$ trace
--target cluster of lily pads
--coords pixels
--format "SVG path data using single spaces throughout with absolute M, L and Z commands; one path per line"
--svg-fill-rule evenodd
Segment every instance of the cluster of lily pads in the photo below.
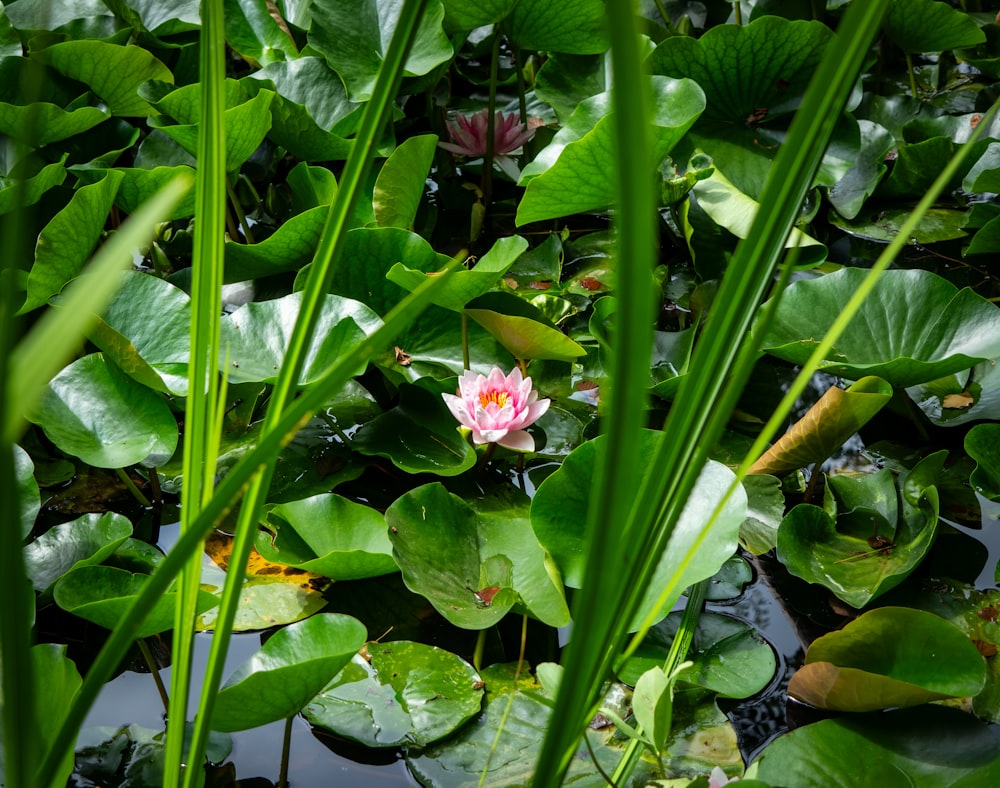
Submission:
M 604 5 L 600 0 L 428 0 L 365 198 L 356 206 L 297 386 L 304 392 L 456 254 L 473 255 L 438 288 L 430 306 L 281 447 L 234 630 L 278 629 L 220 691 L 210 726 L 228 733 L 303 714 L 313 726 L 372 748 L 399 748 L 421 785 L 527 785 L 562 675 L 555 650 L 588 561 L 584 528 L 603 440 L 600 433 L 617 305 L 610 169 L 614 136 Z M 845 715 L 797 728 L 756 753 L 747 784 L 814 785 L 897 782 L 900 770 L 921 785 L 981 785 L 1000 778 L 996 738 L 984 722 L 1000 723 L 999 567 L 985 566 L 1000 497 L 1000 286 L 990 258 L 998 251 L 1000 123 L 986 115 L 1000 72 L 1000 29 L 986 4 L 893 0 L 881 33 L 881 48 L 838 123 L 790 247 L 797 273 L 758 339 L 762 351 L 747 389 L 690 497 L 631 629 L 656 624 L 620 668 L 567 773 L 574 783 L 602 785 L 631 741 L 643 744 L 628 784 L 711 785 L 743 774 L 745 753 L 719 703 L 780 690 L 775 653 L 747 622 L 722 612 L 750 580 L 755 557 L 774 552 L 784 575 L 820 591 L 822 614 L 779 602 L 836 630 L 811 640 L 786 690 L 795 700 Z M 199 3 L 92 0 L 52 3 L 16 0 L 0 8 L 0 212 L 24 222 L 3 249 L 22 266 L 8 277 L 27 325 L 75 279 L 104 237 L 168 181 L 197 167 Z M 235 0 L 226 3 L 225 157 L 228 187 L 220 374 L 228 385 L 216 474 L 221 479 L 256 444 L 302 300 L 301 292 L 396 20 L 390 0 Z M 180 440 L 191 353 L 190 261 L 197 202 L 192 191 L 172 209 L 87 335 L 87 344 L 27 411 L 34 425 L 14 448 L 25 564 L 38 601 L 111 629 L 165 556 L 139 533 L 133 505 L 85 499 L 104 469 L 151 509 L 167 508 L 186 484 Z M 739 240 L 747 236 L 771 164 L 846 3 L 673 1 L 643 5 L 653 145 L 659 166 L 661 261 L 653 276 L 659 310 L 648 382 L 648 425 L 634 451 L 644 464 L 671 435 L 660 430 L 706 322 L 728 305 L 712 300 Z M 821 363 L 825 390 L 726 497 L 735 469 L 793 373 L 838 319 L 879 246 L 896 237 L 914 206 L 959 149 L 967 161 Z M 150 733 L 125 729 L 80 739 L 120 758 L 87 779 L 148 781 Z M 709 580 L 715 611 L 702 615 L 682 668 L 665 675 L 685 590 Z M 205 570 L 197 602 L 200 628 L 213 629 L 229 547 L 225 527 L 206 545 L 217 566 Z M 54 646 L 39 653 L 55 709 L 65 708 L 81 683 L 74 665 Z M 395 584 L 397 620 L 357 602 L 376 577 Z M 170 589 L 134 635 L 144 639 L 173 628 L 176 592 Z M 527 650 L 552 656 L 524 663 L 525 642 L 504 629 L 516 615 L 533 621 Z M 416 620 L 444 621 L 457 646 L 433 646 Z

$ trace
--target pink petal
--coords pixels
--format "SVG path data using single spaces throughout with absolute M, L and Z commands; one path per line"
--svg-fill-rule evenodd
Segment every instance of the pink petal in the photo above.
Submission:
M 506 433 L 508 434 L 499 440 L 499 444 L 509 449 L 520 452 L 533 452 L 535 447 L 534 441 L 531 435 L 527 432 L 523 430 L 517 430 Z

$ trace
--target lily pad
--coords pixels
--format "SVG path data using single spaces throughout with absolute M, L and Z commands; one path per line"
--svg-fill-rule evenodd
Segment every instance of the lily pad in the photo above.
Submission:
M 971 484 L 978 492 L 991 500 L 1000 500 L 1000 424 L 981 424 L 972 428 L 967 434 L 965 440 L 965 449 L 969 456 L 978 463 L 970 478 Z
M 940 52 L 946 50 L 973 47 L 985 42 L 986 37 L 972 16 L 937 0 L 894 0 L 890 3 L 883 25 L 887 36 L 906 53 Z
M 759 759 L 758 779 L 773 785 L 794 785 L 803 788 L 856 788 L 860 774 L 867 784 L 889 786 L 920 786 L 924 788 L 976 788 L 1000 782 L 1000 740 L 993 731 L 970 715 L 937 704 L 882 713 L 844 716 L 804 726 L 780 737 L 766 748 Z
M 36 407 L 28 415 L 60 449 L 95 467 L 119 468 L 142 463 L 148 467 L 159 466 L 174 454 L 178 438 L 178 429 L 173 413 L 161 395 L 134 381 L 101 354 L 90 354 L 79 359 L 62 370 L 46 387 Z
M 788 690 L 790 696 L 817 707 L 837 711 L 864 711 L 911 706 L 945 698 L 974 696 L 982 690 L 986 679 L 985 663 L 977 649 L 959 629 L 934 614 L 903 607 L 886 607 L 869 611 L 839 630 L 817 639 L 808 648 L 803 666 L 791 678 Z
M 53 217 L 39 235 L 35 250 L 35 259 L 28 277 L 27 299 L 19 312 L 24 313 L 47 303 L 52 296 L 60 292 L 66 283 L 80 274 L 84 265 L 97 246 L 106 220 L 123 176 L 119 173 L 112 171 L 98 182 L 78 188 L 66 206 Z
M 351 580 L 377 576 L 397 571 L 383 515 L 372 508 L 332 494 L 323 494 L 270 507 L 256 539 L 257 550 L 267 560 L 312 572 L 337 580 Z
M 310 9 L 312 21 L 309 31 L 310 47 L 325 57 L 330 66 L 343 80 L 352 101 L 362 102 L 371 98 L 376 78 L 398 20 L 398 4 L 391 0 L 378 0 L 373 3 L 362 0 L 313 0 Z M 404 66 L 404 74 L 408 76 L 424 75 L 453 56 L 452 47 L 442 28 L 444 10 L 439 0 L 431 0 L 421 15 L 415 39 Z
M 533 537 L 525 511 L 527 502 L 480 504 L 475 508 L 437 483 L 419 487 L 396 500 L 386 512 L 394 554 L 407 587 L 427 598 L 441 615 L 457 626 L 468 629 L 484 629 L 494 624 L 521 601 L 534 616 L 549 624 L 557 626 L 568 624 L 569 616 L 558 575 L 542 548 Z
M 273 382 L 277 379 L 301 305 L 301 293 L 294 293 L 268 301 L 247 303 L 238 309 L 223 323 L 222 340 L 224 351 L 228 346 L 229 376 L 232 382 Z M 321 303 L 311 345 L 306 355 L 299 381 L 301 387 L 316 381 L 356 344 L 381 326 L 381 320 L 372 310 L 360 302 L 328 294 Z M 365 370 L 361 363 L 354 374 L 359 374 Z
M 36 591 L 44 592 L 61 577 L 75 567 L 99 564 L 111 555 L 132 533 L 132 523 L 122 515 L 110 512 L 102 515 L 87 514 L 71 522 L 54 526 L 24 548 L 24 557 L 26 573 Z
M 722 697 L 745 698 L 762 690 L 773 678 L 777 664 L 773 649 L 747 624 L 731 617 L 704 611 L 699 619 L 686 659 L 695 663 L 679 673 L 679 680 L 711 690 Z M 651 629 L 634 653 L 618 671 L 619 679 L 632 686 L 647 669 L 664 664 L 682 618 L 682 612 L 675 612 Z
M 400 384 L 400 404 L 363 425 L 354 436 L 351 448 L 364 454 L 386 457 L 400 468 L 410 473 L 432 472 L 444 476 L 457 475 L 471 468 L 476 463 L 476 452 L 460 432 L 454 418 L 439 395 L 420 387 L 409 384 Z
M 141 592 L 148 576 L 109 566 L 79 565 L 58 579 L 53 589 L 53 599 L 60 608 L 109 630 L 114 628 Z M 175 625 L 177 594 L 176 590 L 172 589 L 159 597 L 153 608 L 138 627 L 134 635 L 136 639 L 147 637 L 173 629 Z M 199 615 L 219 605 L 219 599 L 207 591 L 199 590 L 196 606 Z
M 845 390 L 832 385 L 809 410 L 754 463 L 749 472 L 778 475 L 824 461 L 886 405 L 892 397 L 892 387 L 881 378 L 870 376 L 861 379 Z
M 369 747 L 425 746 L 446 736 L 462 726 L 482 708 L 483 682 L 473 667 L 457 656 L 437 647 L 407 641 L 369 642 L 364 655 L 357 655 L 304 709 L 304 715 L 311 724 Z
M 432 162 L 438 137 L 434 135 L 422 135 L 407 139 L 396 148 L 382 167 L 376 180 L 373 197 L 373 208 L 378 226 L 392 226 L 412 230 L 417 211 L 424 192 L 426 178 Z
M 1000 309 L 967 287 L 960 291 L 944 278 L 923 270 L 891 270 L 884 273 L 827 358 L 820 362 L 820 370 L 856 380 L 868 375 L 877 375 L 897 387 L 911 386 L 966 369 L 983 360 L 1000 358 Z M 868 272 L 862 269 L 846 268 L 834 274 L 793 283 L 785 293 L 762 345 L 768 353 L 800 365 L 805 362 Z
M 652 612 L 659 621 L 667 615 L 686 587 L 715 574 L 736 549 L 738 531 L 746 513 L 746 494 L 741 488 L 732 496 L 715 522 L 706 530 L 704 526 L 734 478 L 732 472 L 720 464 L 710 461 L 705 467 L 677 524 L 647 592 L 635 628 Z M 531 525 L 543 547 L 551 554 L 568 587 L 579 588 L 584 576 L 586 547 L 584 533 L 594 472 L 604 439 L 598 438 L 578 446 L 539 487 L 531 504 Z M 645 467 L 651 459 L 660 441 L 668 439 L 662 432 L 642 431 L 637 451 Z
M 612 202 L 614 191 L 613 182 L 605 176 L 613 166 L 613 139 L 610 91 L 585 100 L 572 114 L 550 144 L 523 170 L 520 183 L 528 186 L 518 207 L 516 221 L 517 225 L 584 212 L 607 209 Z M 651 169 L 675 146 L 706 107 L 703 91 L 692 80 L 652 77 L 652 83 L 655 100 L 653 122 L 654 161 L 650 162 Z
M 780 480 L 774 476 L 753 474 L 744 478 L 742 483 L 747 493 L 748 505 L 747 518 L 740 527 L 739 537 L 741 545 L 755 555 L 760 555 L 776 547 L 777 531 L 785 512 L 785 500 L 781 488 Z
M 312 261 L 329 211 L 326 206 L 317 206 L 289 218 L 269 237 L 255 244 L 226 243 L 225 248 L 225 265 L 224 282 L 231 283 L 297 270 Z
M 18 499 L 20 506 L 20 529 L 22 538 L 27 538 L 34 526 L 35 520 L 41 507 L 39 489 L 34 477 L 34 464 L 26 451 L 14 443 L 13 447 L 14 457 L 14 465 L 17 482 Z
M 466 304 L 492 289 L 527 248 L 529 242 L 517 235 L 499 239 L 489 251 L 478 260 L 472 269 L 460 269 L 450 275 L 448 281 L 439 288 L 433 300 L 438 306 L 455 311 L 462 311 Z M 386 274 L 388 280 L 411 291 L 435 273 L 409 269 L 405 264 L 397 263 Z
M 188 390 L 188 370 L 190 354 L 190 297 L 180 289 L 156 277 L 134 272 L 122 276 L 123 284 L 101 317 L 90 331 L 89 339 L 103 351 L 106 357 L 141 384 L 155 390 L 186 397 Z
M 322 593 L 330 583 L 325 578 L 299 569 L 269 562 L 254 551 L 251 551 L 238 607 L 232 631 L 260 630 L 291 623 L 307 618 L 322 609 L 327 603 Z M 231 553 L 232 538 L 216 531 L 206 540 L 206 552 L 212 560 L 202 566 L 201 587 L 220 600 Z M 200 630 L 214 630 L 218 614 L 218 609 L 211 609 L 197 618 L 197 625 Z
M 810 582 L 824 585 L 845 602 L 858 608 L 902 582 L 919 564 L 932 545 L 937 533 L 939 503 L 936 483 L 947 453 L 939 452 L 921 461 L 913 470 L 900 476 L 897 516 L 897 495 L 889 469 L 855 479 L 844 476 L 831 478 L 841 514 L 836 519 L 821 507 L 801 503 L 788 513 L 778 530 L 777 555 L 791 573 Z
M 314 616 L 283 628 L 267 639 L 259 651 L 231 675 L 219 691 L 212 719 L 212 729 L 224 731 L 245 730 L 293 716 L 301 711 L 310 701 L 351 659 L 364 644 L 367 633 L 362 623 L 348 616 L 327 613 Z

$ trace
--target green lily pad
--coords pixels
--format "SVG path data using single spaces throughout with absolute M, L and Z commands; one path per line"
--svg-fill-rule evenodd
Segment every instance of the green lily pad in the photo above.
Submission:
M 777 538 L 777 556 L 793 575 L 825 586 L 846 603 L 858 608 L 902 582 L 919 564 L 933 543 L 937 532 L 939 503 L 935 485 L 947 452 L 939 452 L 921 461 L 913 470 L 900 476 L 897 515 L 897 495 L 889 469 L 855 479 L 844 476 L 830 478 L 841 514 L 836 519 L 822 508 L 802 503 L 790 511 L 779 527 Z
M 1000 424 L 980 424 L 972 428 L 966 435 L 964 444 L 967 454 L 976 461 L 977 465 L 970 478 L 970 482 L 975 490 L 991 500 L 1000 500 Z
M 107 120 L 110 116 L 106 110 L 91 106 L 83 106 L 72 109 L 65 109 L 54 104 L 41 102 L 23 105 L 0 101 L 0 133 L 25 144 L 39 147 L 80 134 Z
M 788 690 L 790 696 L 819 708 L 841 711 L 872 711 L 886 708 L 911 706 L 945 698 L 976 696 L 985 685 L 986 670 L 983 658 L 965 634 L 944 619 L 923 611 L 900 607 L 886 607 L 869 611 L 839 630 L 819 638 L 808 647 L 803 666 L 791 678 Z
M 14 465 L 17 482 L 18 499 L 20 506 L 20 529 L 22 538 L 26 538 L 31 532 L 41 506 L 39 488 L 34 476 L 34 464 L 26 451 L 15 443 L 13 447 L 14 457 Z
M 259 66 L 274 62 L 284 62 L 286 58 L 291 59 L 298 55 L 296 44 L 270 13 L 266 4 L 238 2 L 227 0 L 225 4 L 225 36 L 227 45 L 249 62 Z
M 167 67 L 147 50 L 139 46 L 123 46 L 95 40 L 79 40 L 57 43 L 32 54 L 63 74 L 86 84 L 105 102 L 114 115 L 146 117 L 153 111 L 137 91 L 140 85 L 152 79 L 173 83 L 173 75 Z
M 1000 358 L 1000 310 L 970 289 L 957 290 L 950 282 L 930 272 L 918 270 L 893 270 L 885 272 L 820 368 L 831 373 L 856 380 L 867 375 L 877 375 L 897 387 L 911 386 L 969 368 L 982 360 Z M 795 282 L 787 289 L 762 345 L 767 352 L 797 364 L 805 363 L 817 343 L 837 317 L 868 271 L 847 268 L 821 278 Z
M 235 311 L 223 324 L 222 341 L 224 349 L 228 347 L 229 375 L 232 382 L 273 382 L 277 379 L 299 311 L 302 293 L 294 293 L 269 301 L 247 303 Z M 316 381 L 342 356 L 381 325 L 381 319 L 370 309 L 360 302 L 328 294 L 320 305 L 319 316 L 299 380 L 300 387 Z M 359 374 L 365 370 L 361 363 L 354 374 Z
M 636 629 L 651 611 L 659 621 L 667 615 L 685 588 L 700 580 L 712 577 L 735 550 L 739 528 L 746 515 L 746 494 L 741 488 L 732 496 L 715 522 L 706 531 L 705 524 L 733 480 L 733 474 L 721 464 L 709 461 L 706 466 L 687 503 L 647 591 L 638 621 L 632 623 Z M 604 439 L 598 438 L 578 446 L 539 487 L 531 504 L 531 525 L 543 547 L 551 554 L 567 586 L 578 589 L 583 579 L 585 563 L 585 545 L 584 532 L 594 472 Z M 662 432 L 644 430 L 637 450 L 645 465 L 650 461 L 660 441 L 668 439 Z
M 323 55 L 331 67 L 343 80 L 352 101 L 363 102 L 371 97 L 374 84 L 399 16 L 398 5 L 390 0 L 377 0 L 373 3 L 356 0 L 313 0 L 310 8 L 312 23 L 309 29 L 309 41 L 311 48 Z M 452 47 L 442 28 L 444 10 L 439 0 L 431 0 L 421 15 L 415 39 L 404 66 L 404 76 L 417 76 L 425 74 L 453 57 Z
M 504 18 L 518 2 L 514 0 L 441 0 L 446 16 L 446 23 L 449 29 L 469 31 L 482 26 L 492 24 Z
M 518 207 L 516 221 L 517 225 L 584 212 L 607 209 L 614 195 L 613 182 L 605 176 L 612 167 L 613 140 L 610 91 L 585 100 L 572 114 L 550 144 L 523 170 L 520 184 L 528 186 Z M 653 122 L 654 159 L 651 168 L 672 149 L 700 115 L 705 106 L 704 93 L 692 80 L 652 77 L 655 100 Z
M 267 639 L 259 651 L 232 674 L 219 691 L 212 719 L 212 729 L 224 731 L 244 730 L 291 717 L 300 712 L 310 701 L 351 659 L 364 644 L 367 633 L 362 623 L 348 616 L 327 613 L 314 616 L 283 628 Z
M 859 215 L 866 201 L 873 193 L 888 169 L 885 163 L 885 157 L 896 144 L 895 138 L 886 128 L 868 119 L 859 119 L 858 123 L 861 141 L 861 146 L 854 164 L 847 173 L 830 188 L 828 194 L 831 203 L 839 215 L 848 220 L 853 220 Z
M 190 298 L 185 292 L 163 280 L 140 273 L 123 274 L 123 284 L 103 314 L 90 331 L 88 338 L 104 352 L 105 356 L 138 382 L 157 391 L 167 392 L 186 397 L 188 390 L 188 370 L 190 354 Z
M 458 429 L 457 423 L 439 395 L 412 384 L 400 384 L 400 404 L 363 425 L 354 436 L 351 448 L 365 455 L 387 457 L 398 467 L 410 473 L 430 472 L 444 476 L 457 475 L 471 468 L 476 463 L 476 453 Z
M 936 0 L 892 0 L 882 24 L 887 36 L 906 53 L 940 52 L 946 50 L 973 47 L 985 42 L 987 38 L 971 15 Z
M 192 185 L 194 181 L 192 168 L 187 165 L 178 165 L 171 167 L 155 167 L 150 169 L 138 168 L 115 168 L 124 175 L 115 199 L 115 204 L 127 214 L 131 214 L 143 203 L 150 198 L 164 186 L 182 172 L 190 174 Z M 180 200 L 172 211 L 163 217 L 164 221 L 192 217 L 195 209 L 195 195 L 193 185 L 186 196 Z
M 532 533 L 526 514 L 527 501 L 480 503 L 475 508 L 436 483 L 417 488 L 397 499 L 386 512 L 394 554 L 407 587 L 427 598 L 444 617 L 457 626 L 468 629 L 484 629 L 496 623 L 520 601 L 534 616 L 553 626 L 566 625 L 569 617 L 558 575 Z
M 750 473 L 779 475 L 825 460 L 885 406 L 892 397 L 892 387 L 881 378 L 870 376 L 861 379 L 845 390 L 832 385 L 815 404 L 751 466 Z
M 270 507 L 256 539 L 257 550 L 268 560 L 323 575 L 334 580 L 351 580 L 377 576 L 397 571 L 383 515 L 369 507 L 332 494 L 323 494 Z
M 36 591 L 43 592 L 74 567 L 96 565 L 108 558 L 132 533 L 132 523 L 120 514 L 110 512 L 102 515 L 87 514 L 71 522 L 54 526 L 24 548 L 24 557 L 26 573 Z
M 755 555 L 760 555 L 776 547 L 777 531 L 785 511 L 785 502 L 780 480 L 773 476 L 753 474 L 745 477 L 742 482 L 747 493 L 748 503 L 747 518 L 740 527 L 739 537 L 741 545 Z
M 525 670 L 517 677 L 514 665 L 495 664 L 480 672 L 486 685 L 486 704 L 483 713 L 448 739 L 419 751 L 407 749 L 407 763 L 421 784 L 438 788 L 472 788 L 480 783 L 480 775 L 485 771 L 485 783 L 496 788 L 530 785 L 545 732 L 554 722 L 551 717 L 553 699 L 562 674 L 560 666 L 544 663 L 536 666 L 534 679 Z M 672 734 L 664 744 L 663 767 L 668 777 L 703 775 L 719 764 L 729 772 L 738 773 L 742 766 L 734 730 L 715 704 L 713 694 L 696 688 L 674 692 Z M 563 784 L 589 788 L 607 785 L 605 779 L 594 767 L 591 750 L 604 773 L 609 775 L 620 757 L 625 740 L 617 736 L 611 725 L 585 731 L 589 746 L 581 742 L 572 759 Z M 646 785 L 659 770 L 651 755 L 643 751 L 631 779 L 637 784 Z
M 313 259 L 329 211 L 326 206 L 317 206 L 296 215 L 286 221 L 269 237 L 255 244 L 227 243 L 225 249 L 224 283 L 232 283 L 300 269 Z
M 686 160 L 695 148 L 706 152 L 741 192 L 757 198 L 767 172 L 786 133 L 792 116 L 801 102 L 810 78 L 815 72 L 832 31 L 819 21 L 789 20 L 769 14 L 744 25 L 714 25 L 699 38 L 673 36 L 665 39 L 648 59 L 652 73 L 693 80 L 704 90 L 706 108 L 690 133 L 682 158 Z M 836 133 L 819 178 L 824 183 L 833 183 L 851 167 L 857 148 L 857 125 L 844 123 L 844 128 Z
M 420 202 L 424 192 L 426 177 L 432 163 L 438 139 L 437 135 L 422 135 L 407 139 L 396 148 L 382 167 L 375 183 L 373 198 L 373 207 L 377 224 L 381 226 L 392 226 L 412 230 Z
M 95 467 L 120 468 L 137 464 L 156 467 L 172 456 L 178 442 L 178 427 L 172 412 L 163 396 L 134 381 L 101 354 L 90 354 L 75 361 L 60 372 L 46 387 L 34 410 L 28 415 L 60 449 Z
M 461 726 L 481 709 L 484 685 L 474 668 L 459 657 L 440 648 L 408 641 L 369 642 L 365 656 L 357 655 L 304 709 L 304 716 L 313 725 L 369 747 L 425 746 L 446 736 Z
M 855 788 L 861 774 L 866 784 L 897 787 L 916 786 L 923 788 L 974 788 L 995 784 L 1000 778 L 1000 741 L 995 733 L 973 717 L 957 710 L 934 705 L 883 713 L 845 716 L 804 726 L 780 737 L 767 747 L 758 760 L 757 778 L 772 785 L 794 785 L 803 788 Z
M 65 153 L 59 161 L 49 163 L 19 177 L 0 176 L 0 215 L 7 213 L 19 206 L 24 207 L 36 204 L 48 190 L 60 185 L 66 178 L 65 162 L 67 157 Z
M 715 168 L 712 175 L 695 183 L 693 190 L 700 206 L 716 224 L 726 229 L 738 238 L 744 239 L 749 236 L 752 224 L 759 208 L 759 204 L 755 200 L 738 190 L 722 173 L 719 168 Z M 827 248 L 817 240 L 793 227 L 786 244 L 786 248 L 796 247 L 798 251 L 797 266 L 805 268 L 817 265 L 826 260 Z
M 534 319 L 480 308 L 466 308 L 465 313 L 482 326 L 517 359 L 534 359 L 572 361 L 587 354 L 585 349 L 560 331 Z
M 514 2 L 504 26 L 505 32 L 522 48 L 582 55 L 601 53 L 608 49 L 609 42 L 604 8 L 600 0 L 536 0 L 531 3 Z
M 141 592 L 148 576 L 109 566 L 78 565 L 71 571 L 60 576 L 53 589 L 53 599 L 60 608 L 109 630 L 114 628 Z M 147 637 L 173 629 L 176 615 L 177 591 L 172 589 L 159 597 L 153 608 L 136 630 L 135 639 Z M 207 591 L 199 590 L 197 601 L 197 612 L 201 614 L 217 606 L 219 599 Z
M 39 235 L 35 250 L 35 258 L 28 279 L 26 302 L 19 312 L 24 313 L 47 303 L 52 296 L 60 292 L 65 284 L 78 275 L 98 244 L 106 220 L 123 175 L 112 171 L 98 182 L 77 188 L 67 206 L 53 217 Z
M 905 389 L 907 393 L 934 425 L 950 427 L 983 420 L 1000 420 L 1000 366 L 993 360 L 987 360 L 976 365 L 967 371 L 963 371 Z
M 261 89 L 251 98 L 241 84 L 228 78 L 225 83 L 226 107 L 223 115 L 225 130 L 227 172 L 234 172 L 253 154 L 269 131 L 271 124 L 270 104 L 275 95 L 272 91 Z M 152 128 L 160 130 L 193 156 L 197 155 L 198 145 L 198 126 L 200 119 L 201 84 L 195 83 L 177 89 L 154 99 L 156 89 L 147 87 L 144 94 L 151 98 L 151 102 L 163 115 L 153 115 L 148 122 Z
M 773 649 L 747 624 L 731 617 L 704 611 L 699 619 L 692 643 L 686 658 L 695 664 L 679 672 L 679 680 L 713 691 L 722 697 L 745 698 L 762 690 L 773 678 L 777 664 Z M 675 612 L 651 629 L 635 652 L 618 671 L 619 679 L 633 686 L 641 675 L 650 668 L 664 664 L 682 618 L 682 612 Z
M 528 241 L 517 235 L 499 239 L 489 251 L 478 260 L 472 269 L 461 269 L 452 273 L 434 297 L 433 303 L 450 310 L 461 312 L 468 303 L 489 291 L 502 277 L 528 247 Z M 396 263 L 385 276 L 392 282 L 411 291 L 424 282 L 428 276 L 434 273 L 410 269 L 405 264 Z
M 835 226 L 854 237 L 881 243 L 889 243 L 897 237 L 902 227 L 909 219 L 912 212 L 910 208 L 879 204 L 876 210 L 864 212 L 855 219 L 848 220 L 832 212 L 829 219 Z M 967 215 L 964 211 L 945 208 L 931 208 L 925 213 L 916 229 L 911 232 L 910 243 L 929 244 L 966 237 L 969 233 L 964 229 Z

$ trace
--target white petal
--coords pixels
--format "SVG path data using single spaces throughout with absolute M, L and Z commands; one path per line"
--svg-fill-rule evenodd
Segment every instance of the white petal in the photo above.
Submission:
M 500 445 L 512 450 L 520 452 L 533 452 L 535 447 L 534 441 L 531 435 L 525 430 L 516 430 L 506 433 L 508 434 L 498 441 Z

